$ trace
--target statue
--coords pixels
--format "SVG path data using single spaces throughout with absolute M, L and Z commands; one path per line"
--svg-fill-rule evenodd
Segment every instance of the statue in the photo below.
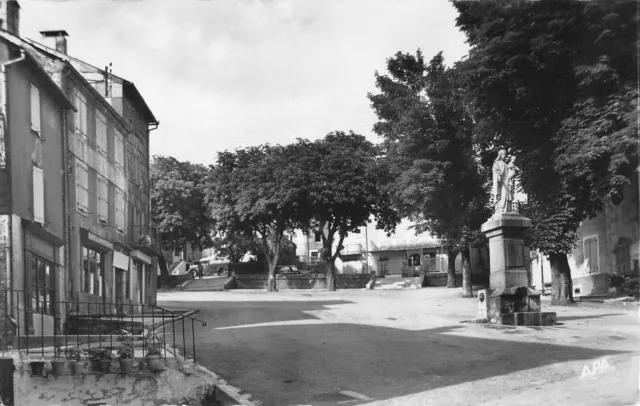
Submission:
M 517 212 L 515 204 L 516 183 L 516 179 L 520 171 L 518 167 L 515 164 L 516 157 L 514 155 L 509 158 L 507 166 L 507 185 L 508 189 L 507 204 L 507 212 Z
M 509 193 L 508 178 L 508 170 L 506 161 L 506 151 L 501 149 L 492 167 L 493 179 L 492 194 L 494 205 L 494 215 L 506 212 Z

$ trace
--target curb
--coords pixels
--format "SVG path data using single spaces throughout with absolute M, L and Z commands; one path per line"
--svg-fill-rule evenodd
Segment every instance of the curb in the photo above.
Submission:
M 179 290 L 181 291 L 185 289 L 188 286 L 195 280 L 191 279 L 179 285 Z
M 207 375 L 214 381 L 215 391 L 214 395 L 216 401 L 220 402 L 221 405 L 231 405 L 254 406 L 261 404 L 259 403 L 255 403 L 249 399 L 253 396 L 249 394 L 241 394 L 240 390 L 230 385 L 215 373 L 200 365 L 196 365 L 196 369 Z M 222 392 L 222 397 L 220 400 L 218 392 Z

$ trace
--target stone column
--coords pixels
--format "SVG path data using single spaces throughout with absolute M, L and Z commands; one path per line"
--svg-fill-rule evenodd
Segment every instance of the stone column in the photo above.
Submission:
M 492 218 L 481 226 L 481 230 L 487 237 L 489 241 L 490 259 L 490 289 L 494 290 L 522 286 L 531 287 L 524 259 L 525 255 L 524 234 L 527 228 L 531 227 L 531 220 L 518 214 L 505 213 Z

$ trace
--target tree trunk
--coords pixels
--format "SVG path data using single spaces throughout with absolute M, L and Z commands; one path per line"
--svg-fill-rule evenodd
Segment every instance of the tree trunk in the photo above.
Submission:
M 462 265 L 462 275 L 463 279 L 462 283 L 463 293 L 463 297 L 473 297 L 471 277 L 470 250 L 470 247 L 464 247 L 461 249 Z
M 448 269 L 447 288 L 455 288 L 456 284 L 455 265 L 455 259 L 457 254 L 454 249 L 448 248 Z
M 166 261 L 163 254 L 161 254 L 158 259 L 161 273 L 161 286 L 167 286 L 169 282 L 169 272 Z
M 267 290 L 268 292 L 272 292 L 276 291 L 276 274 L 275 276 L 276 265 L 275 260 L 273 263 L 269 265 L 268 281 L 267 286 Z
M 552 292 L 551 305 L 567 306 L 574 303 L 572 294 L 573 290 L 569 264 L 568 263 L 567 254 L 549 254 L 549 260 L 551 269 L 552 285 Z
M 336 291 L 336 287 L 335 268 L 334 263 L 330 261 L 326 262 L 326 274 L 327 290 L 330 291 Z

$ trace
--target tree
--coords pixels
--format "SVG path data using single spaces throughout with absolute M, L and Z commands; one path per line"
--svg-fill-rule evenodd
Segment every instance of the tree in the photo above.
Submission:
M 574 248 L 580 221 L 595 215 L 602 209 L 603 199 L 611 199 L 613 203 L 622 201 L 624 187 L 630 182 L 637 164 L 635 113 L 637 109 L 637 20 L 636 5 L 631 2 L 548 1 L 544 2 L 519 2 L 507 6 L 483 3 L 454 3 L 459 12 L 457 24 L 466 35 L 471 48 L 468 59 L 463 64 L 472 113 L 477 122 L 476 140 L 485 152 L 494 155 L 498 145 L 506 146 L 517 155 L 522 170 L 521 181 L 530 203 L 523 213 L 532 218 L 533 226 L 527 238 L 529 246 L 548 256 L 552 268 L 553 304 L 567 304 L 573 302 L 571 277 L 567 256 Z
M 239 234 L 232 232 L 226 232 L 220 236 L 214 237 L 212 247 L 220 257 L 228 258 L 230 262 L 235 263 L 241 262 L 245 255 L 248 253 L 256 251 L 257 246 L 253 239 L 241 234 Z
M 207 182 L 207 200 L 210 214 L 216 223 L 218 231 L 237 233 L 254 240 L 260 245 L 269 266 L 268 291 L 275 291 L 275 273 L 281 251 L 283 237 L 286 232 L 291 232 L 300 226 L 299 212 L 303 202 L 304 184 L 296 176 L 289 162 L 296 157 L 292 147 L 261 145 L 238 150 L 233 152 L 226 151 L 218 154 L 218 160 L 211 172 Z
M 455 259 L 458 252 L 462 252 L 465 287 L 463 295 L 472 296 L 470 281 L 469 246 L 472 231 L 477 230 L 488 217 L 488 191 L 483 186 L 485 182 L 478 164 L 473 146 L 473 123 L 464 106 L 458 66 L 447 68 L 441 53 L 435 56 L 427 66 L 420 50 L 414 55 L 399 52 L 387 61 L 388 75 L 379 75 L 376 71 L 376 85 L 380 94 L 368 94 L 379 120 L 373 130 L 384 138 L 385 159 L 396 182 L 389 183 L 389 193 L 402 214 L 417 221 L 416 232 L 428 231 L 445 243 L 448 251 L 448 287 L 455 287 Z
M 381 188 L 380 181 L 383 177 L 384 168 L 380 166 L 377 158 L 379 150 L 362 135 L 337 131 L 328 134 L 322 139 L 312 142 L 305 140 L 299 140 L 295 147 L 297 151 L 296 158 L 291 162 L 297 175 L 304 183 L 306 192 L 304 209 L 300 211 L 301 219 L 305 219 L 307 224 L 305 228 L 321 233 L 323 246 L 320 256 L 326 270 L 328 290 L 335 290 L 335 261 L 342 252 L 344 239 L 351 233 L 356 233 L 374 217 L 377 223 L 377 227 L 391 233 L 400 219 L 391 206 L 389 197 Z
M 204 182 L 209 171 L 205 166 L 186 162 L 182 162 L 172 157 L 154 156 L 150 167 L 151 205 L 152 219 L 157 224 L 159 237 L 164 248 L 181 249 L 188 243 L 203 249 L 212 246 L 211 233 L 213 224 L 207 214 L 205 201 Z M 160 259 L 161 272 L 163 279 L 168 280 L 168 270 L 163 255 Z

